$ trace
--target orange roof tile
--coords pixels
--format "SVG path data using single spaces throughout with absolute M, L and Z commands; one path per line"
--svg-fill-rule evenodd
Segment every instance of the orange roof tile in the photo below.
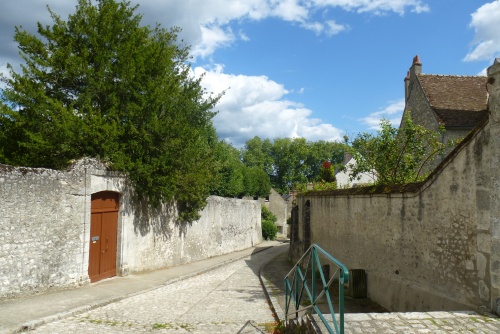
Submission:
M 488 97 L 486 87 L 487 76 L 462 76 L 440 75 L 419 74 L 418 79 L 431 106 L 435 111 L 439 121 L 445 126 L 460 127 L 473 127 L 486 115 L 488 107 L 487 102 Z

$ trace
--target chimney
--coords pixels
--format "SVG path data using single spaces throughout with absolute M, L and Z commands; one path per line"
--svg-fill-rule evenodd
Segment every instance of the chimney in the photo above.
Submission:
M 408 70 L 407 75 L 404 80 L 405 88 L 405 104 L 408 100 L 409 94 L 409 88 L 410 74 L 410 70 L 409 72 Z
M 411 67 L 405 79 L 405 103 L 408 100 L 410 91 L 411 91 L 413 84 L 416 79 L 418 74 L 421 74 L 422 70 L 422 65 L 420 61 L 420 59 L 418 55 L 417 55 L 413 58 L 413 62 Z
M 418 55 L 416 55 L 413 59 L 413 63 L 410 69 L 410 76 L 414 76 L 420 74 L 421 74 L 422 68 L 422 64 Z

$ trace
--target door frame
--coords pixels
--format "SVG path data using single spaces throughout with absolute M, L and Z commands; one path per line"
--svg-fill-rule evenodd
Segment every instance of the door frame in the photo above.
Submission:
M 120 271 L 120 262 L 121 253 L 120 251 L 122 242 L 121 235 L 122 226 L 120 217 L 121 197 L 119 192 L 108 190 L 103 190 L 92 193 L 90 197 L 89 227 L 88 248 L 87 246 L 88 254 L 88 261 L 87 259 L 88 267 L 87 272 L 89 279 L 92 283 L 108 278 L 117 276 Z M 92 256 L 92 252 L 91 248 L 93 243 L 92 226 L 93 214 L 97 214 L 101 220 L 105 214 L 117 215 L 113 219 L 114 228 L 112 229 L 111 233 L 116 233 L 114 237 L 116 241 L 114 247 L 114 268 L 107 272 L 100 272 L 90 277 L 91 265 L 91 260 L 95 260 L 96 255 Z M 97 195 L 108 195 L 117 201 L 115 208 L 96 208 L 92 206 L 92 198 Z M 102 259 L 102 250 L 104 239 L 98 241 L 100 246 L 98 251 L 99 255 L 99 267 Z M 98 233 L 101 238 L 102 235 L 102 227 L 101 225 Z

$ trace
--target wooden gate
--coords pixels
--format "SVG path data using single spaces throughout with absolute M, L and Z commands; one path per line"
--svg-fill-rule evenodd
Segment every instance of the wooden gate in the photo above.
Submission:
M 116 261 L 117 239 L 118 216 L 119 202 L 119 194 L 114 192 L 105 191 L 97 193 L 91 195 L 91 219 L 90 238 L 89 261 L 89 275 L 91 282 L 95 282 L 107 278 L 111 277 L 116 275 Z

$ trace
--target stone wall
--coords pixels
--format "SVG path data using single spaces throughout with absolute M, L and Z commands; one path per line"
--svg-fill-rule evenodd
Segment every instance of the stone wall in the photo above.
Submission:
M 342 262 L 350 269 L 365 269 L 368 277 L 368 293 L 373 300 L 392 311 L 456 310 L 483 307 L 495 310 L 500 293 L 500 175 L 498 168 L 500 156 L 500 63 L 490 67 L 489 75 L 497 77 L 490 89 L 490 119 L 486 120 L 467 137 L 438 167 L 425 182 L 404 186 L 385 187 L 381 186 L 311 193 L 297 197 L 298 215 L 297 237 L 292 237 L 292 255 L 299 255 L 309 243 L 316 243 Z
M 211 197 L 199 220 L 191 223 L 180 223 L 176 221 L 177 213 L 175 205 L 167 205 L 157 211 L 134 199 L 126 178 L 115 172 L 107 171 L 105 166 L 92 159 L 85 159 L 75 162 L 66 172 L 39 168 L 17 168 L 0 164 L 0 298 L 10 297 L 57 288 L 76 286 L 89 283 L 88 271 L 89 255 L 91 194 L 102 191 L 112 191 L 120 193 L 120 203 L 118 223 L 117 274 L 124 275 L 128 273 L 161 268 L 202 259 L 248 248 L 261 242 L 260 202 L 251 200 L 241 200 Z
M 490 120 L 491 126 L 491 150 L 483 152 L 483 156 L 487 154 L 492 156 L 487 161 L 490 165 L 490 169 L 493 171 L 491 179 L 485 181 L 492 183 L 488 186 L 492 190 L 488 197 L 483 198 L 490 214 L 483 217 L 483 228 L 484 232 L 481 239 L 481 243 L 486 251 L 491 254 L 488 265 L 490 269 L 491 290 L 492 302 L 498 314 L 500 314 L 500 274 L 500 172 L 498 172 L 500 164 L 500 58 L 497 58 L 494 65 L 488 69 L 489 85 L 488 83 Z
M 81 215 L 85 208 L 84 193 L 81 192 L 81 185 L 84 181 L 84 176 L 74 172 L 63 172 L 44 169 L 14 168 L 0 164 L 0 297 L 26 292 L 40 291 L 53 286 L 69 286 L 85 283 L 87 278 L 82 276 L 83 258 L 83 246 L 85 223 Z
M 163 210 L 149 219 L 134 219 L 134 215 L 127 215 L 124 219 L 133 221 L 124 223 L 124 232 L 129 243 L 123 246 L 126 256 L 123 260 L 124 265 L 128 266 L 130 271 L 144 271 L 191 262 L 244 249 L 251 247 L 261 242 L 262 238 L 260 214 L 260 205 L 259 201 L 234 199 L 211 196 L 199 220 L 191 223 L 175 223 L 175 208 L 171 207 Z

